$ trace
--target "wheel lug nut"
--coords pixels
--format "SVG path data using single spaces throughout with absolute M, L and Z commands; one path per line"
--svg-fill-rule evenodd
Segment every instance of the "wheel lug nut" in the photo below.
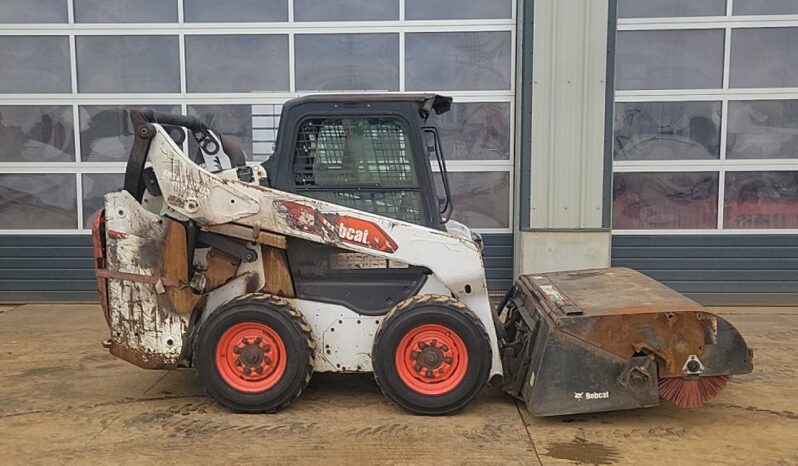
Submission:
M 412 351 L 410 357 L 412 360 L 416 360 L 418 358 L 419 354 L 418 352 Z
M 414 369 L 416 372 L 420 372 L 422 368 L 421 365 L 417 364 L 416 364 L 414 368 Z
M 263 368 L 262 366 L 258 366 L 255 370 L 257 373 L 262 374 L 263 372 Z
M 239 347 L 235 347 L 234 346 L 233 351 L 235 354 L 239 354 L 241 350 Z
M 444 373 L 444 369 L 443 368 L 439 368 L 438 371 L 439 374 L 443 374 Z
M 247 368 L 244 368 L 243 373 L 247 375 L 251 374 L 251 369 L 249 367 L 245 367 Z
M 271 358 L 265 357 L 264 358 L 264 363 L 267 365 L 272 365 L 273 360 L 272 362 Z
M 254 343 L 259 345 L 262 341 L 262 338 L 261 337 L 257 337 L 254 342 Z
M 423 350 L 425 348 L 428 346 L 425 342 L 422 341 L 418 343 L 418 348 Z
M 241 360 L 240 359 L 239 357 L 237 360 L 236 358 L 235 365 L 237 366 L 241 366 L 242 364 Z
M 445 363 L 448 364 L 452 364 L 453 361 L 451 357 L 445 357 L 444 360 Z
M 436 339 L 433 339 L 430 344 L 432 347 L 436 347 L 437 341 Z
M 444 345 L 441 346 L 441 350 L 445 352 L 449 351 L 449 350 L 448 346 L 444 344 Z
M 434 373 L 430 370 L 427 370 L 425 374 L 426 377 L 430 378 L 434 377 Z
M 242 342 L 244 345 L 248 345 L 249 343 L 249 342 L 248 338 L 244 338 L 243 337 Z
M 262 347 L 262 349 L 263 353 L 267 353 L 271 351 L 271 349 L 272 349 L 270 345 L 266 345 Z

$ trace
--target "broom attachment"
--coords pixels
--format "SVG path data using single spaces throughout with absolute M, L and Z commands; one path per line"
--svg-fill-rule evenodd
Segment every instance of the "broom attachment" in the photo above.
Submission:
M 663 378 L 659 380 L 659 393 L 661 398 L 665 399 L 678 406 L 689 408 L 696 408 L 701 407 L 703 403 L 715 397 L 727 384 L 730 378 L 728 375 L 718 375 L 714 376 L 709 376 L 692 378 L 674 377 Z

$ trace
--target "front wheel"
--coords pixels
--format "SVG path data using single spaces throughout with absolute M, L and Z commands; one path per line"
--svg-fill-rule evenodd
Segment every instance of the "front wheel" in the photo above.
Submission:
M 463 408 L 478 395 L 487 383 L 492 361 L 492 353 L 488 336 L 477 316 L 461 302 L 446 296 L 424 295 L 411 298 L 397 305 L 382 323 L 375 338 L 372 355 L 375 379 L 385 395 L 401 407 L 418 414 L 435 415 L 448 414 Z
M 203 324 L 199 334 L 195 355 L 195 364 L 208 393 L 219 402 L 238 412 L 274 412 L 287 406 L 297 397 L 307 385 L 312 374 L 314 362 L 314 344 L 310 329 L 301 314 L 284 301 L 268 295 L 251 294 L 237 299 L 219 308 Z

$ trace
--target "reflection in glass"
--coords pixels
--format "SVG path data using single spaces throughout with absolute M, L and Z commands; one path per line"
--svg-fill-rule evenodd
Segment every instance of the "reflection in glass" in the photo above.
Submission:
M 75 229 L 77 225 L 76 183 L 75 174 L 63 173 L 51 173 L 47 174 L 0 174 L 0 229 Z
M 0 3 L 0 23 L 66 23 L 68 19 L 67 12 L 67 0 L 2 0 Z
M 408 90 L 510 90 L 512 72 L 511 67 L 510 32 L 447 32 L 445 33 L 407 33 L 405 37 L 406 57 L 406 85 Z
M 798 56 L 795 52 L 795 46 L 798 42 L 798 28 L 772 28 L 740 29 L 732 29 L 730 68 L 730 87 L 737 88 L 778 87 L 798 87 Z
M 724 228 L 738 228 L 742 229 L 759 228 L 765 229 L 798 228 L 798 172 L 727 172 L 725 187 Z
M 187 88 L 189 92 L 244 92 L 267 91 L 287 91 L 289 87 L 288 64 L 288 35 L 189 35 L 185 37 L 186 56 Z
M 76 48 L 78 83 L 79 91 L 85 93 L 155 93 L 180 92 L 180 80 L 177 36 L 77 36 L 76 41 Z
M 489 1 L 481 0 L 405 0 L 406 18 L 410 20 L 462 19 L 499 19 L 512 17 L 513 0 L 493 0 Z
M 454 210 L 451 218 L 473 228 L 508 228 L 510 224 L 510 212 L 509 208 L 510 198 L 510 172 L 455 172 L 449 171 L 448 176 Z M 438 172 L 433 174 L 439 196 L 443 196 L 443 189 Z
M 733 15 L 769 15 L 792 14 L 798 14 L 798 3 L 794 0 L 734 0 L 733 7 Z
M 197 116 L 214 131 L 229 137 L 240 145 L 245 152 L 247 160 L 252 160 L 253 156 L 252 130 L 253 114 L 251 105 L 188 105 L 188 114 Z M 189 137 L 189 154 L 193 159 L 196 155 L 198 148 L 193 138 Z
M 104 207 L 104 194 L 122 189 L 124 180 L 124 174 L 119 173 L 107 174 L 92 173 L 82 175 L 83 213 L 83 228 L 90 229 L 95 214 Z
M 298 90 L 376 90 L 397 91 L 399 84 L 399 34 L 317 34 L 311 35 L 299 34 L 295 36 L 296 64 L 296 86 Z
M 33 37 L 11 36 L 0 36 L 0 93 L 66 93 L 71 92 L 71 82 L 69 58 L 69 45 L 67 36 L 45 36 Z
M 288 21 L 288 0 L 184 0 L 185 22 L 271 22 Z
M 619 0 L 618 5 L 618 18 L 670 17 L 711 16 L 720 16 L 725 15 L 726 9 L 726 0 Z
M 616 88 L 621 90 L 640 89 L 708 89 L 721 88 L 724 50 L 724 30 L 720 29 L 707 30 L 618 31 L 616 50 Z
M 730 101 L 728 107 L 727 158 L 798 158 L 798 100 L 772 100 L 768 101 Z
M 480 102 L 478 103 L 453 103 L 450 111 L 441 115 L 434 115 L 429 118 L 428 123 L 437 127 L 440 136 L 444 154 L 447 160 L 507 160 L 510 156 L 510 103 Z
M 75 23 L 160 23 L 177 22 L 177 0 L 73 0 L 74 4 Z
M 366 2 L 359 0 L 326 0 L 322 2 L 315 0 L 294 0 L 294 21 L 338 21 L 399 20 L 399 0 L 370 0 Z
M 613 229 L 713 229 L 717 227 L 718 172 L 688 172 L 686 173 L 615 173 L 613 189 Z
M 111 106 L 80 106 L 78 110 L 80 125 L 81 160 L 91 162 L 103 162 L 107 161 L 120 162 L 127 162 L 133 143 L 133 129 L 130 122 L 128 110 L 133 107 Z M 147 105 L 145 106 L 159 112 L 180 113 L 180 106 L 156 105 Z
M 74 136 L 72 106 L 48 106 L 32 105 L 18 106 L 2 105 L 0 109 L 0 162 L 70 162 L 75 160 L 74 153 Z
M 719 158 L 720 123 L 721 102 L 623 102 L 616 103 L 615 114 L 614 145 L 614 160 L 664 160 L 715 159 Z

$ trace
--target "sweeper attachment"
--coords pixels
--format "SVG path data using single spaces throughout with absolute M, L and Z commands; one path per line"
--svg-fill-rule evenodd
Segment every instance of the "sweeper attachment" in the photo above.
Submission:
M 751 354 L 734 327 L 693 302 L 634 271 L 609 269 L 522 277 L 496 309 L 490 304 L 479 235 L 450 218 L 453 211 L 445 162 L 434 120 L 450 108 L 451 98 L 435 95 L 371 95 L 307 96 L 284 104 L 274 154 L 262 165 L 246 164 L 247 156 L 234 140 L 218 134 L 195 117 L 131 110 L 135 136 L 122 191 L 105 195 L 105 208 L 95 217 L 93 233 L 98 289 L 111 337 L 103 343 L 115 356 L 150 370 L 195 367 L 210 396 L 240 412 L 272 412 L 287 406 L 302 392 L 314 372 L 371 372 L 385 395 L 404 409 L 421 414 L 446 414 L 465 407 L 490 381 L 523 400 L 534 414 L 548 415 L 654 406 L 661 396 L 684 406 L 696 406 L 716 393 L 731 374 L 751 372 Z M 191 158 L 183 151 L 187 131 L 196 142 L 197 154 Z
M 747 373 L 752 370 L 752 354 L 737 330 L 724 319 L 712 314 L 693 301 L 643 274 L 624 268 L 613 268 L 521 276 L 502 304 L 503 332 L 502 360 L 506 377 L 503 386 L 506 391 L 524 400 L 531 413 L 540 416 L 615 410 L 655 406 L 663 398 L 679 406 L 695 408 L 716 395 L 727 383 L 730 375 Z

